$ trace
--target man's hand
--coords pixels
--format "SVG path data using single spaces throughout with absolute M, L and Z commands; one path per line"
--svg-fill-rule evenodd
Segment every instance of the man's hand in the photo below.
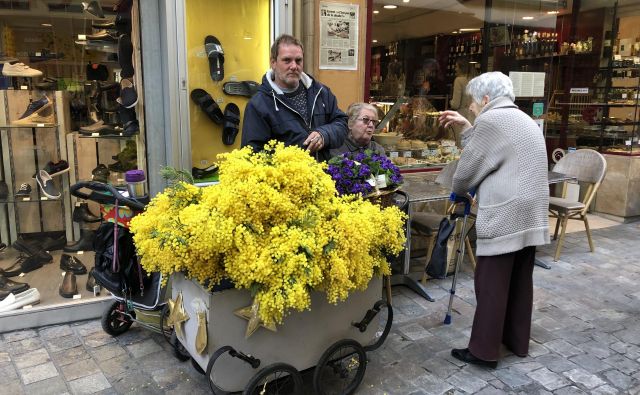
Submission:
M 312 131 L 307 138 L 303 143 L 303 144 L 310 153 L 314 153 L 320 150 L 324 147 L 324 141 L 322 135 L 316 131 Z
M 464 130 L 472 126 L 470 122 L 464 117 L 455 111 L 448 110 L 442 112 L 438 119 L 439 123 L 445 127 L 448 127 L 454 125 L 462 125 Z

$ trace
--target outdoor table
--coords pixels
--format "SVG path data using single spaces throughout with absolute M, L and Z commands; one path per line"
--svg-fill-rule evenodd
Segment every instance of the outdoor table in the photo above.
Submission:
M 402 272 L 391 276 L 391 285 L 405 285 L 421 296 L 430 301 L 435 301 L 428 294 L 424 287 L 418 279 L 411 277 L 409 273 L 410 267 L 411 231 L 412 203 L 429 202 L 447 200 L 450 196 L 451 192 L 449 188 L 438 184 L 433 180 L 433 173 L 413 173 L 404 175 L 403 174 L 404 182 L 401 189 L 408 194 L 408 217 L 406 225 L 406 240 Z

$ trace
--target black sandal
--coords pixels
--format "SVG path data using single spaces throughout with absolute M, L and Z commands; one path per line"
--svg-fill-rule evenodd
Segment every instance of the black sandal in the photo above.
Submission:
M 225 94 L 230 95 L 237 95 L 242 96 L 251 97 L 257 93 L 259 86 L 258 82 L 250 81 L 233 81 L 231 82 L 225 82 L 223 85 L 223 90 Z
M 223 124 L 225 118 L 217 103 L 213 99 L 205 90 L 197 88 L 197 89 L 192 90 L 190 96 L 192 100 L 200 106 L 200 107 L 207 115 L 212 121 L 219 125 Z
M 233 145 L 239 130 L 240 116 L 240 111 L 237 105 L 233 103 L 228 103 L 225 108 L 224 113 L 225 120 L 223 128 L 222 138 L 224 145 Z
M 215 81 L 219 81 L 223 80 L 224 76 L 224 70 L 223 66 L 224 62 L 224 53 L 220 41 L 214 36 L 208 35 L 205 39 L 205 51 L 209 60 L 210 72 L 211 78 Z

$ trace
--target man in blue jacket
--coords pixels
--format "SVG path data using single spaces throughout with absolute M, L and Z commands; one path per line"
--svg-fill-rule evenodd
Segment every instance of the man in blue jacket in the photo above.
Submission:
M 299 40 L 289 35 L 284 34 L 278 37 L 271 48 L 270 61 L 271 68 L 264 76 L 259 90 L 250 100 L 245 110 L 243 125 L 241 146 L 251 146 L 255 150 L 261 150 L 268 141 L 275 139 L 289 145 L 296 145 L 306 149 L 321 162 L 330 158 L 329 149 L 340 147 L 348 133 L 347 116 L 338 108 L 337 99 L 328 88 L 303 72 L 303 47 Z

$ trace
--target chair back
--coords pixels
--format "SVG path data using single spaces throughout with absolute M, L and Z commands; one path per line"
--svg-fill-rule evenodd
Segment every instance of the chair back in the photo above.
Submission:
M 453 161 L 448 163 L 440 172 L 436 178 L 435 182 L 445 187 L 452 189 L 453 181 L 453 177 L 457 168 L 458 160 Z
M 601 154 L 594 150 L 590 149 L 581 149 L 566 155 L 554 166 L 553 171 L 559 173 L 566 174 L 574 177 L 579 181 L 594 184 L 600 183 L 604 177 L 607 165 L 605 158 Z
M 605 175 L 607 166 L 606 160 L 601 154 L 594 150 L 590 149 L 580 149 L 563 157 L 554 167 L 552 171 L 565 174 L 575 177 L 580 182 L 590 183 L 584 197 L 583 202 L 585 206 L 582 211 L 585 215 Z

